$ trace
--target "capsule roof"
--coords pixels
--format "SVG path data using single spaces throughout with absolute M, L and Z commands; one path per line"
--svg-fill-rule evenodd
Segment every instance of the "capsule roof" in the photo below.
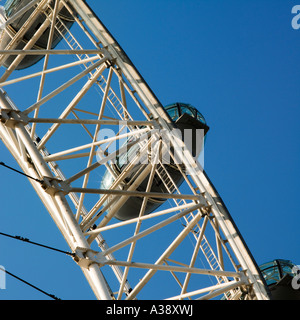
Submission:
M 190 104 L 178 102 L 176 103 L 170 104 L 166 106 L 165 105 L 165 109 L 170 116 L 173 121 L 176 121 L 179 117 L 185 113 L 189 114 L 191 116 L 206 125 L 207 125 L 206 121 L 204 117 L 195 107 Z

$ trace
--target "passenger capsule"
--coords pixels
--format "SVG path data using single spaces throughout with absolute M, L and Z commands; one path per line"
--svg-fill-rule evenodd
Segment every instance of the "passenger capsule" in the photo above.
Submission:
M 299 281 L 300 277 L 299 270 L 299 266 L 294 265 L 290 260 L 278 259 L 266 263 L 260 266 L 260 269 L 271 294 L 271 298 L 274 300 L 300 300 L 300 283 Z
M 0 33 L 0 50 L 5 50 L 7 46 L 20 29 L 29 18 L 36 6 L 34 6 L 28 10 L 6 27 L 7 30 L 2 30 Z M 61 40 L 66 32 L 65 26 L 69 29 L 74 22 L 74 18 L 64 6 L 63 8 L 58 14 L 56 21 L 56 26 L 52 43 L 52 49 L 54 49 Z M 51 14 L 51 9 L 49 7 L 44 12 L 39 14 L 34 20 L 30 27 L 21 40 L 16 46 L 10 49 L 18 50 L 22 50 L 28 42 L 33 37 L 36 32 L 45 21 L 47 15 Z M 0 19 L 2 24 L 11 18 L 32 1 L 30 0 L 8 0 L 0 10 Z M 43 55 L 26 55 L 16 68 L 18 70 L 27 68 L 33 65 L 43 58 Z M 47 49 L 47 45 L 50 31 L 50 25 L 37 40 L 31 49 L 38 50 Z M 9 56 L 3 63 L 4 67 L 8 68 L 17 56 Z M 54 0 L 52 0 L 49 5 L 52 9 L 54 6 Z
M 200 141 L 195 138 L 198 132 L 196 129 L 203 129 L 202 139 L 206 134 L 209 129 L 203 116 L 198 110 L 189 104 L 181 103 L 176 103 L 166 106 L 165 109 L 170 117 L 182 134 L 182 138 L 186 143 L 185 135 L 187 131 L 192 139 L 189 149 L 195 158 L 198 156 L 203 146 L 203 139 Z M 109 210 L 116 210 L 115 217 L 120 220 L 126 220 L 138 217 L 142 205 L 143 199 L 142 197 L 131 197 L 123 205 L 118 208 L 114 208 L 116 202 L 111 203 Z M 137 144 L 128 149 L 127 153 L 124 154 L 117 158 L 116 163 L 109 168 L 113 170 L 116 176 L 120 175 L 126 167 L 128 159 L 130 159 L 131 154 L 136 154 L 139 145 Z M 168 174 L 175 183 L 178 188 L 181 185 L 184 179 L 171 157 L 170 162 L 164 165 L 164 166 Z M 150 192 L 169 193 L 169 191 L 162 180 L 161 177 L 167 174 L 162 172 L 160 177 L 156 172 L 154 177 Z M 167 199 L 157 198 L 148 198 L 144 215 L 152 212 L 164 203 Z M 108 170 L 105 173 L 101 182 L 100 189 L 109 189 L 115 180 Z M 141 168 L 141 164 L 137 164 L 131 172 L 123 182 L 125 186 L 135 177 Z M 145 193 L 150 173 L 148 175 L 135 191 L 141 191 Z

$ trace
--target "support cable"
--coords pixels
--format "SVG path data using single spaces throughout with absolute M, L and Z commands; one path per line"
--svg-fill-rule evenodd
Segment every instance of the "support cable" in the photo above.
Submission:
M 71 256 L 75 256 L 75 253 L 70 252 L 62 250 L 52 247 L 35 242 L 31 241 L 27 238 L 26 238 L 19 236 L 15 236 L 0 232 L 0 235 L 15 239 L 21 241 L 28 243 L 48 249 L 58 252 L 66 254 Z M 9 275 L 24 283 L 42 293 L 50 297 L 55 300 L 61 300 L 54 295 L 47 292 L 39 288 L 34 285 L 15 275 L 5 269 L 1 268 L 1 266 L 0 265 L 0 269 L 5 272 Z M 0 165 L 27 177 L 40 183 L 43 183 L 43 180 L 38 179 L 28 175 L 5 164 L 4 162 L 0 162 Z
M 0 162 L 0 166 L 1 165 L 9 169 L 25 176 L 40 183 L 43 183 L 43 180 L 38 179 L 28 175 L 24 173 L 9 166 L 4 163 L 5 162 Z
M 37 287 L 21 278 L 13 274 L 5 269 L 1 268 L 1 266 L 0 265 L 0 270 L 15 278 L 20 281 L 35 289 L 40 292 L 50 297 L 55 300 L 62 300 L 60 299 L 54 295 L 46 292 L 43 290 Z
M 52 250 L 62 253 L 72 256 L 75 256 L 75 253 L 70 252 L 62 250 L 52 247 L 35 242 L 31 241 L 27 238 L 26 238 L 19 236 L 15 236 L 0 232 L 0 235 L 8 237 L 22 241 L 35 245 L 46 248 Z

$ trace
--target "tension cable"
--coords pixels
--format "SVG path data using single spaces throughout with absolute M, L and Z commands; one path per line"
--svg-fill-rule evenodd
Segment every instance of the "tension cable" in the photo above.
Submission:
M 0 232 L 0 235 L 8 237 L 28 243 L 42 247 L 59 252 L 72 256 L 75 256 L 75 253 L 70 252 L 62 250 L 52 247 L 35 242 L 31 241 L 27 238 L 26 238 L 19 236 L 15 236 Z
M 43 180 L 38 179 L 28 175 L 24 173 L 23 172 L 13 168 L 7 165 L 3 162 L 0 162 L 0 166 L 1 165 L 7 168 L 20 174 L 26 176 L 26 177 L 36 181 L 40 183 L 43 183 Z
M 40 292 L 50 297 L 55 300 L 62 300 L 58 298 L 55 295 L 48 293 L 41 289 L 28 282 L 21 278 L 13 274 L 5 269 L 1 268 L 1 266 L 0 265 L 0 270 L 15 278 L 20 281 L 35 289 Z

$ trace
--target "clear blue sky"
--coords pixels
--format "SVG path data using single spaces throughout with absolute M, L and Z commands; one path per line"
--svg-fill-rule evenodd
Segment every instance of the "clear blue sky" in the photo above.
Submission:
M 292 7 L 300 2 L 285 0 L 246 0 L 242 1 L 192 0 L 123 0 L 95 1 L 89 0 L 90 5 L 121 45 L 157 96 L 164 105 L 177 101 L 192 103 L 203 113 L 210 127 L 205 149 L 205 170 L 221 195 L 258 264 L 277 258 L 289 259 L 300 265 L 299 240 L 299 187 L 300 171 L 299 167 L 300 153 L 299 141 L 300 135 L 300 70 L 299 65 L 300 43 L 300 30 L 294 30 L 291 25 Z M 69 257 L 62 254 L 55 253 L 13 240 L 0 237 L 0 262 L 7 270 L 63 299 L 94 299 L 93 295 L 79 269 Z M 67 250 L 61 235 L 26 179 L 0 167 L 1 232 L 25 236 L 33 241 L 40 242 Z M 48 299 L 43 295 L 7 275 L 7 290 L 0 290 L 0 299 Z M 1 142 L 0 147 L 0 160 L 15 167 L 15 162 Z

